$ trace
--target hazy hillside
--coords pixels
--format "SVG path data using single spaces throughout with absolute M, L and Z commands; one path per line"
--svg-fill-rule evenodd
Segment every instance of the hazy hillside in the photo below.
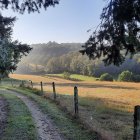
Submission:
M 138 55 L 137 55 L 132 59 L 127 58 L 125 62 L 119 67 L 112 65 L 106 67 L 102 61 L 100 60 L 89 60 L 89 58 L 88 57 L 84 55 L 84 56 L 79 53 L 79 51 L 81 48 L 82 44 L 80 43 L 65 43 L 59 44 L 55 42 L 49 42 L 46 44 L 36 44 L 30 45 L 33 49 L 30 54 L 26 57 L 24 57 L 19 65 L 18 69 L 15 73 L 24 73 L 31 74 L 36 73 L 34 74 L 53 73 L 62 73 L 65 71 L 67 71 L 71 73 L 87 75 L 98 77 L 102 74 L 104 73 L 108 73 L 116 77 L 118 74 L 125 70 L 128 70 L 136 74 L 140 74 L 140 56 Z
M 71 52 L 77 52 L 81 49 L 82 43 L 62 43 L 60 44 L 56 42 L 51 42 L 51 41 L 45 44 L 32 44 L 31 46 L 33 49 L 28 56 L 24 57 L 20 63 L 19 62 L 18 68 L 16 72 L 17 73 L 29 73 L 30 69 L 32 71 L 36 71 L 38 68 L 39 72 L 43 67 L 44 65 L 45 67 L 50 58 L 54 57 L 58 57 Z

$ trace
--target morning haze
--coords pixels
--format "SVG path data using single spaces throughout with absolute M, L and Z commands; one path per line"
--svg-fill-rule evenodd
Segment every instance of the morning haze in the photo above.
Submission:
M 0 1 L 1 14 L 0 15 L 0 140 L 133 140 L 140 140 L 139 122 L 140 120 L 140 63 L 140 42 L 139 38 L 140 32 L 140 4 L 138 0 L 45 0 L 5 0 Z

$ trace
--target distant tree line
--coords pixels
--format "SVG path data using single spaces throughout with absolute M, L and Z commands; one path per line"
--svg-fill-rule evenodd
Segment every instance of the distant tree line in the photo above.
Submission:
M 135 74 L 140 74 L 140 60 L 139 55 L 135 56 L 135 58 L 133 59 L 126 59 L 126 61 L 119 67 L 113 65 L 107 66 L 105 66 L 103 62 L 100 60 L 88 60 L 90 59 L 86 56 L 83 56 L 77 52 L 72 52 L 58 57 L 54 57 L 50 58 L 46 65 L 45 70 L 48 73 L 61 73 L 65 71 L 72 73 L 86 75 L 92 76 L 99 77 L 103 74 L 106 73 L 108 73 L 114 76 L 119 76 L 117 75 L 124 71 L 129 70 L 129 71 L 134 73 Z

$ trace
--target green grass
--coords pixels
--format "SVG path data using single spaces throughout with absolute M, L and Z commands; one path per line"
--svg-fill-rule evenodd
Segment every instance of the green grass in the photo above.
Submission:
M 84 125 L 78 123 L 78 121 L 71 118 L 67 113 L 62 111 L 56 104 L 51 101 L 47 99 L 45 99 L 40 96 L 36 95 L 30 92 L 32 91 L 28 89 L 23 89 L 19 88 L 21 89 L 13 89 L 27 96 L 36 102 L 40 108 L 43 112 L 48 114 L 52 119 L 56 125 L 60 130 L 63 135 L 68 139 L 77 140 L 97 140 L 97 134 L 92 132 L 92 133 L 87 129 L 84 128 Z
M 72 74 L 71 77 L 72 78 L 84 81 L 95 81 L 97 78 L 89 76 L 80 75 L 76 74 Z
M 1 95 L 7 100 L 8 104 L 8 120 L 6 128 L 4 134 L 2 138 L 0 138 L 2 140 L 37 140 L 36 131 L 36 129 L 34 123 L 33 123 L 31 115 L 28 109 L 24 103 L 18 98 L 15 95 L 6 93 Z
M 15 79 L 11 78 L 5 78 L 3 79 L 2 79 L 0 83 L 0 87 L 9 86 L 13 86 L 11 85 L 15 86 L 19 86 L 22 82 L 22 80 Z M 25 83 L 25 80 L 24 81 Z
M 96 81 L 97 79 L 97 78 L 89 76 L 82 75 L 78 74 L 71 74 L 70 76 L 71 80 L 74 79 L 76 79 L 82 81 Z M 63 75 L 64 74 L 47 74 L 47 76 L 57 77 L 64 78 Z

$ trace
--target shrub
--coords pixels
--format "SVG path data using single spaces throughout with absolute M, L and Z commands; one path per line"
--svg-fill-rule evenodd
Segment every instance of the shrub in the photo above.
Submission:
M 121 81 L 129 82 L 133 81 L 133 76 L 134 76 L 132 72 L 128 71 L 124 71 L 120 74 L 119 75 L 118 80 Z
M 105 73 L 101 75 L 99 79 L 101 81 L 113 81 L 113 76 L 107 73 Z
M 140 82 L 140 75 L 133 75 L 133 81 L 136 82 Z
M 64 72 L 63 75 L 64 78 L 66 79 L 70 79 L 70 75 L 72 75 L 68 72 Z

